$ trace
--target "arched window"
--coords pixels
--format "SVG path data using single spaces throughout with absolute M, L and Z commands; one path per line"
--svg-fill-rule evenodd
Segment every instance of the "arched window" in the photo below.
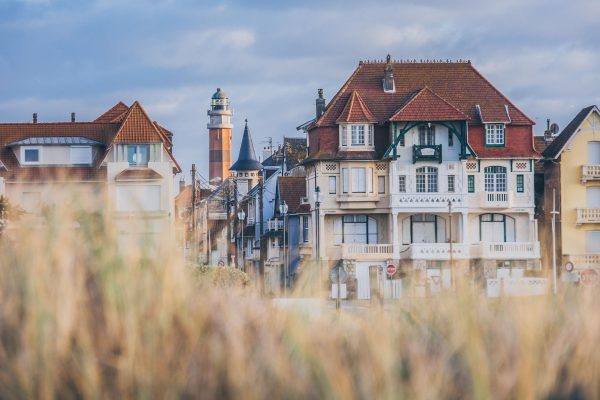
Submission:
M 438 192 L 438 169 L 435 167 L 421 167 L 416 169 L 416 191 L 421 193 L 428 192 Z
M 484 174 L 485 192 L 507 192 L 507 181 L 506 168 L 501 166 L 492 166 L 484 168 Z
M 490 213 L 480 215 L 480 241 L 485 242 L 514 242 L 516 233 L 515 230 L 515 219 L 509 216 L 502 214 Z

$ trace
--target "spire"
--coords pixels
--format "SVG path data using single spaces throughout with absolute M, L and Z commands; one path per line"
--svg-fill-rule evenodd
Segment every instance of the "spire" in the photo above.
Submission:
M 244 131 L 238 159 L 230 169 L 232 171 L 257 171 L 262 169 L 262 165 L 257 160 L 249 131 L 247 118 L 246 118 Z

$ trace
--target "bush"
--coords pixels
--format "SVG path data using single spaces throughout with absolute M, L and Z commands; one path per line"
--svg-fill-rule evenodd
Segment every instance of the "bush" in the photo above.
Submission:
M 250 283 L 250 278 L 246 273 L 235 268 L 227 266 L 217 267 L 200 266 L 195 268 L 196 275 L 201 283 L 209 283 L 214 286 L 222 288 L 235 287 L 247 287 Z

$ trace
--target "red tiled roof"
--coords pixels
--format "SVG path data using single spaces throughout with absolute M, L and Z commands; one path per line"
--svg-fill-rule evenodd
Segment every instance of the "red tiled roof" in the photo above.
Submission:
M 300 205 L 300 201 L 302 197 L 306 197 L 306 177 L 286 176 L 281 176 L 278 181 L 280 198 L 288 205 L 288 212 L 292 214 L 297 212 Z
M 116 181 L 144 180 L 161 179 L 163 178 L 159 173 L 154 170 L 150 168 L 128 168 L 119 173 L 115 178 Z
M 156 126 L 150 119 L 140 104 L 136 100 L 125 116 L 121 125 L 113 141 L 116 143 L 140 143 L 165 142 L 164 136 Z
M 425 87 L 416 94 L 391 117 L 389 121 L 460 121 L 469 120 L 468 116 L 433 91 L 429 87 Z
M 325 112 L 313 127 L 334 125 L 346 106 L 348 96 L 356 90 L 377 121 L 385 122 L 405 104 L 413 93 L 427 87 L 470 118 L 471 123 L 481 123 L 476 108 L 477 103 L 486 119 L 500 121 L 507 120 L 505 106 L 508 107 L 512 125 L 532 125 L 533 121 L 515 106 L 472 66 L 470 62 L 431 62 L 427 63 L 397 62 L 392 63 L 396 91 L 392 93 L 384 93 L 382 85 L 385 63 L 361 63 L 328 105 Z
M 364 122 L 373 123 L 377 121 L 362 99 L 360 95 L 357 91 L 353 91 L 348 97 L 345 107 L 339 117 L 337 118 L 336 123 L 366 123 Z
M 121 122 L 125 114 L 129 109 L 127 105 L 120 101 L 117 104 L 97 118 L 94 122 Z

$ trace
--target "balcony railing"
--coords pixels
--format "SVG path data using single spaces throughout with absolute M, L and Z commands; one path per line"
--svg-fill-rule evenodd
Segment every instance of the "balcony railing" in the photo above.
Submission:
M 600 252 L 598 253 L 574 254 L 567 257 L 568 261 L 572 262 L 575 269 L 596 268 L 600 267 Z
M 424 208 L 439 207 L 448 208 L 448 201 L 452 202 L 453 206 L 462 206 L 464 201 L 464 195 L 453 193 L 416 193 L 414 194 L 404 194 L 396 195 L 395 200 L 395 206 L 424 207 Z
M 486 293 L 488 297 L 513 296 L 530 296 L 543 295 L 548 291 L 549 283 L 547 278 L 525 277 L 520 278 L 515 278 L 487 279 Z
M 577 217 L 576 222 L 577 224 L 592 223 L 600 223 L 600 208 L 577 208 Z
M 582 179 L 581 177 L 582 182 L 585 182 L 589 180 L 600 180 L 600 165 L 583 165 L 582 168 Z
M 351 243 L 347 244 L 342 244 L 342 258 L 345 259 L 370 260 L 381 260 L 393 257 L 393 244 L 373 244 Z
M 540 257 L 540 249 L 539 242 L 481 242 L 473 246 L 471 253 L 472 257 L 477 257 L 485 259 L 536 259 Z
M 510 208 L 510 203 L 511 197 L 509 192 L 481 192 L 480 196 L 480 208 Z
M 454 259 L 465 259 L 469 257 L 469 245 L 464 243 L 452 243 L 452 253 L 450 251 L 450 243 L 414 243 L 409 246 L 408 250 L 401 252 L 399 257 L 406 259 L 411 259 L 415 260 L 419 259 L 432 260 L 450 260 L 450 253 Z
M 284 225 L 284 221 L 281 219 L 271 219 L 267 221 L 267 230 L 272 231 L 284 230 L 283 229 Z
M 442 145 L 413 145 L 413 163 L 416 163 L 418 161 L 436 161 L 442 164 Z

